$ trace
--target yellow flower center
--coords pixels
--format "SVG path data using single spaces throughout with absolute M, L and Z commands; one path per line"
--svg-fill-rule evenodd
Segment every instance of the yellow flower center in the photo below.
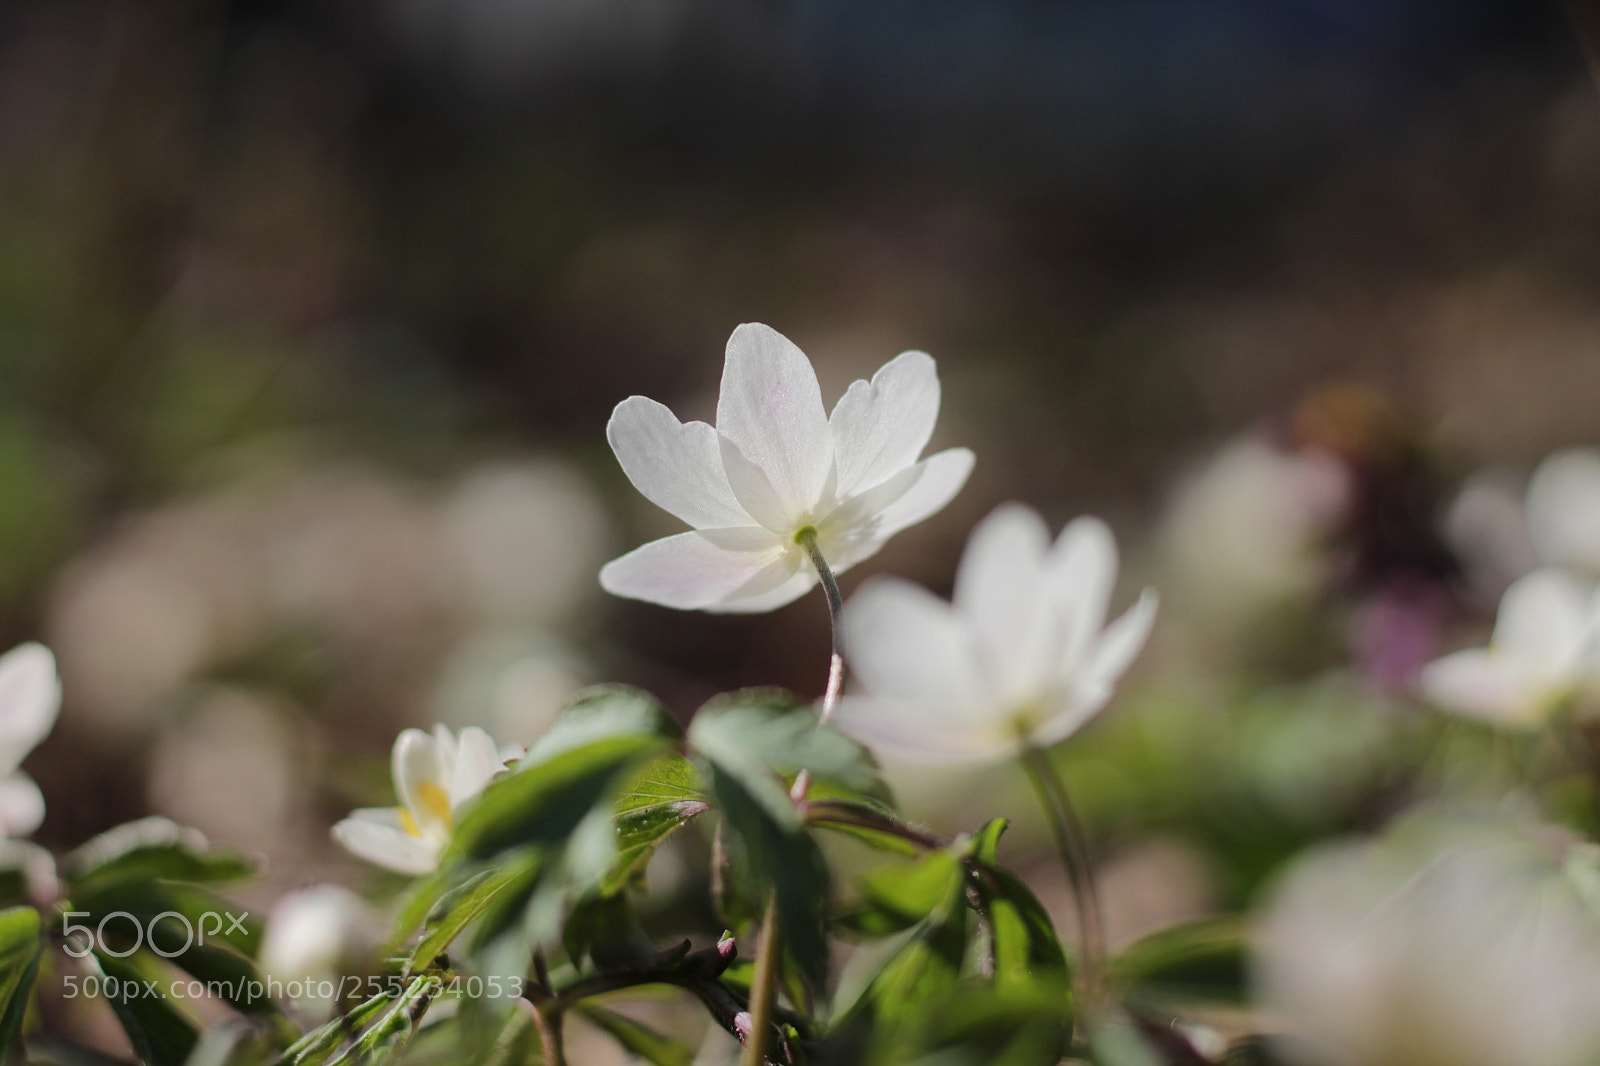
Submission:
M 448 794 L 442 787 L 432 781 L 424 781 L 418 786 L 417 793 L 418 802 L 422 810 L 444 825 L 447 830 L 453 829 L 453 822 Z M 403 807 L 399 811 L 402 824 L 406 831 L 413 836 L 422 837 L 424 834 L 410 810 Z

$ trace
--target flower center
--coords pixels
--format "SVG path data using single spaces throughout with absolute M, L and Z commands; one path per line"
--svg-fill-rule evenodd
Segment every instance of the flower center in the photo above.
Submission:
M 425 781 L 420 783 L 417 789 L 417 800 L 422 811 L 444 827 L 447 832 L 453 829 L 453 821 L 447 792 L 435 782 Z M 413 836 L 422 837 L 426 835 L 409 809 L 401 807 L 399 811 L 402 824 L 406 831 Z

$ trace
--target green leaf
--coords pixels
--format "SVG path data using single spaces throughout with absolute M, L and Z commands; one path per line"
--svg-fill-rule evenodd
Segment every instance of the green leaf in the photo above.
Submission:
M 959 859 L 951 852 L 940 850 L 925 854 L 915 862 L 890 864 L 877 868 L 862 878 L 859 885 L 862 897 L 859 905 L 842 920 L 849 928 L 868 935 L 881 936 L 900 932 L 929 917 L 932 912 L 947 905 L 960 891 L 965 871 Z
M 43 949 L 42 919 L 38 911 L 30 907 L 15 907 L 0 912 L 0 1006 L 0 1061 L 9 1061 L 10 1048 L 16 1047 Z
M 849 836 L 877 850 L 908 857 L 915 857 L 941 845 L 932 836 L 903 821 L 881 805 L 867 800 L 828 797 L 820 794 L 830 791 L 836 795 L 848 791 L 829 787 L 825 783 L 820 787 L 812 787 L 804 807 L 805 819 L 808 825 Z
M 694 1051 L 682 1042 L 659 1033 L 641 1023 L 615 1012 L 591 1005 L 581 1004 L 574 1009 L 583 1017 L 612 1036 L 625 1051 L 657 1066 L 692 1066 L 695 1058 Z
M 869 1061 L 874 1066 L 901 1066 L 908 1063 L 945 1066 L 1054 1066 L 1067 1050 L 1070 1028 L 1069 993 L 1064 985 L 1010 986 L 964 982 L 927 1001 L 919 1023 L 881 1031 Z
M 446 951 L 464 929 L 484 912 L 512 879 L 516 877 L 521 867 L 503 865 L 480 871 L 452 888 L 437 899 L 423 921 L 423 935 L 411 957 L 410 970 L 426 969 L 435 958 Z
M 828 952 L 825 931 L 826 909 L 831 895 L 827 866 L 814 840 L 802 829 L 791 803 L 784 797 L 789 819 L 774 818 L 771 806 L 759 799 L 746 787 L 747 779 L 714 763 L 711 771 L 712 793 L 725 816 L 727 828 L 741 841 L 760 899 L 768 892 L 775 893 L 778 919 L 786 950 L 808 988 L 814 992 L 822 987 L 827 974 Z
M 530 749 L 524 759 L 531 762 L 544 762 L 563 752 L 609 737 L 622 736 L 649 736 L 674 741 L 682 736 L 682 729 L 653 696 L 636 688 L 614 684 L 591 687 L 576 694 L 545 734 Z
M 563 931 L 563 945 L 572 964 L 579 967 L 587 957 L 602 971 L 621 968 L 639 960 L 642 950 L 654 956 L 626 894 L 607 895 L 592 892 L 574 904 Z
M 212 848 L 202 834 L 161 818 L 147 818 L 112 828 L 84 844 L 64 860 L 73 896 L 104 889 L 117 882 L 140 883 L 158 879 L 186 882 L 222 882 L 244 879 L 256 873 L 257 864 L 233 852 Z
M 276 1066 L 319 1066 L 331 1056 L 349 1035 L 356 1033 L 392 1001 L 388 994 L 379 994 L 354 1007 L 342 1017 L 338 1017 L 308 1032 L 286 1050 Z
M 104 997 L 111 1007 L 139 1058 L 148 1066 L 183 1066 L 196 1044 L 199 1034 L 194 1024 L 160 993 L 160 978 L 128 959 L 119 959 L 96 949 L 92 955 L 104 978 L 114 981 L 105 991 Z M 147 982 L 153 981 L 157 986 L 153 994 Z
M 820 724 L 811 709 L 788 693 L 763 688 L 719 696 L 702 707 L 689 726 L 689 745 L 728 771 L 738 773 L 763 802 L 773 794 L 752 784 L 755 778 L 794 774 L 807 769 L 815 780 L 834 783 L 858 793 L 887 799 L 888 792 L 869 753 L 861 745 L 829 726 Z
M 673 832 L 709 808 L 691 763 L 678 753 L 667 753 L 649 763 L 623 789 L 616 803 L 617 854 L 611 870 L 601 882 L 601 891 L 609 894 L 617 892 L 640 877 L 655 849 Z
M 607 737 L 561 751 L 542 761 L 526 759 L 515 769 L 494 779 L 458 825 L 445 859 L 487 861 L 510 849 L 525 845 L 557 846 L 565 843 L 592 809 L 607 800 L 636 765 L 659 752 L 664 742 L 657 736 L 628 734 Z
M 1243 921 L 1234 915 L 1183 923 L 1146 936 L 1124 950 L 1110 964 L 1111 975 L 1134 993 L 1159 997 L 1237 1003 L 1245 1001 L 1247 990 L 1247 946 Z

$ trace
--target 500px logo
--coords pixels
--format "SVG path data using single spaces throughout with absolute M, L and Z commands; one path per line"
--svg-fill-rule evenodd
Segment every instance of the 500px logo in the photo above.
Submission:
M 236 932 L 245 933 L 244 921 L 248 918 L 248 912 L 234 913 L 208 911 L 199 915 L 196 921 L 179 912 L 168 910 L 157 914 L 142 924 L 136 916 L 126 911 L 114 911 L 103 916 L 95 927 L 73 922 L 75 917 L 91 917 L 91 911 L 68 911 L 63 913 L 63 950 L 70 956 L 82 958 L 94 952 L 119 958 L 128 956 L 147 944 L 152 951 L 164 958 L 173 958 L 186 952 L 195 945 L 205 946 L 207 935 L 225 937 Z M 155 934 L 158 923 L 178 924 L 184 933 L 181 947 L 169 943 L 165 949 L 158 943 Z M 118 951 L 107 945 L 106 935 L 108 925 L 114 934 L 121 934 L 124 929 L 130 930 L 131 944 Z M 83 945 L 75 949 L 74 943 Z

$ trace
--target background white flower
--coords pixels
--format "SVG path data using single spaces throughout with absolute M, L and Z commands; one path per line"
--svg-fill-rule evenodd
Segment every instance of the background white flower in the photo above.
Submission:
M 62 693 L 52 653 L 44 646 L 33 642 L 22 644 L 0 657 L 0 836 L 17 837 L 31 833 L 42 822 L 45 810 L 43 797 L 34 781 L 19 768 L 22 761 L 52 729 L 58 715 Z
M 1600 450 L 1592 448 L 1574 448 L 1551 454 L 1541 462 L 1529 481 L 1526 500 L 1528 531 L 1541 560 L 1553 564 L 1574 567 L 1591 574 L 1600 574 Z
M 953 603 L 946 603 L 920 587 L 894 578 L 873 579 L 845 607 L 846 648 L 854 673 L 868 695 L 845 697 L 836 714 L 837 726 L 862 742 L 913 761 L 936 763 L 1000 759 L 1016 752 L 1024 741 L 1048 746 L 1075 732 L 1108 702 L 1116 682 L 1146 641 L 1157 606 L 1155 593 L 1146 589 L 1135 605 L 1109 626 L 1104 625 L 1118 567 L 1115 543 L 1109 528 L 1096 518 L 1081 518 L 1069 524 L 1052 545 L 1045 521 L 1029 507 L 1005 503 L 972 532 L 958 570 Z
M 290 892 L 277 902 L 267 920 L 259 956 L 260 970 L 283 983 L 300 982 L 297 1003 L 302 1011 L 317 1022 L 331 1015 L 336 999 L 321 994 L 323 983 L 331 983 L 336 993 L 338 980 L 345 974 L 362 972 L 383 939 L 383 926 L 376 911 L 357 895 L 338 885 L 318 884 Z
M 1296 860 L 1279 884 L 1253 937 L 1257 998 L 1296 1037 L 1278 1049 L 1289 1062 L 1336 1066 L 1587 1066 L 1600 1054 L 1600 925 L 1590 902 L 1597 867 L 1594 845 L 1576 844 L 1559 829 L 1502 826 L 1414 815 L 1395 824 L 1377 841 L 1323 846 Z
M 1593 586 L 1557 568 L 1541 568 L 1515 581 L 1503 596 L 1489 646 L 1458 651 L 1426 665 L 1419 680 L 1424 696 L 1448 711 L 1513 727 L 1535 728 L 1600 681 L 1600 598 Z
M 693 531 L 651 542 L 606 565 L 599 576 L 603 587 L 614 594 L 683 609 L 750 612 L 774 609 L 800 597 L 818 580 L 795 536 L 804 527 L 814 527 L 820 551 L 837 572 L 873 555 L 890 536 L 940 510 L 964 484 L 974 461 L 968 448 L 952 448 L 918 461 L 937 419 L 941 391 L 932 357 L 907 351 L 881 368 L 870 381 L 856 380 L 828 416 L 812 364 L 795 345 L 765 324 L 740 325 L 729 338 L 714 428 L 702 422 L 680 423 L 666 406 L 637 395 L 619 403 L 608 425 L 608 438 L 627 476 L 645 497 L 694 527 Z
M 485 731 L 474 726 L 463 730 L 458 738 L 444 725 L 436 725 L 432 734 L 408 728 L 397 737 L 392 754 L 392 775 L 400 803 L 399 807 L 359 809 L 333 827 L 334 838 L 355 855 L 398 872 L 415 875 L 432 871 L 453 833 L 457 811 L 480 794 L 491 778 L 503 768 L 504 755 Z

